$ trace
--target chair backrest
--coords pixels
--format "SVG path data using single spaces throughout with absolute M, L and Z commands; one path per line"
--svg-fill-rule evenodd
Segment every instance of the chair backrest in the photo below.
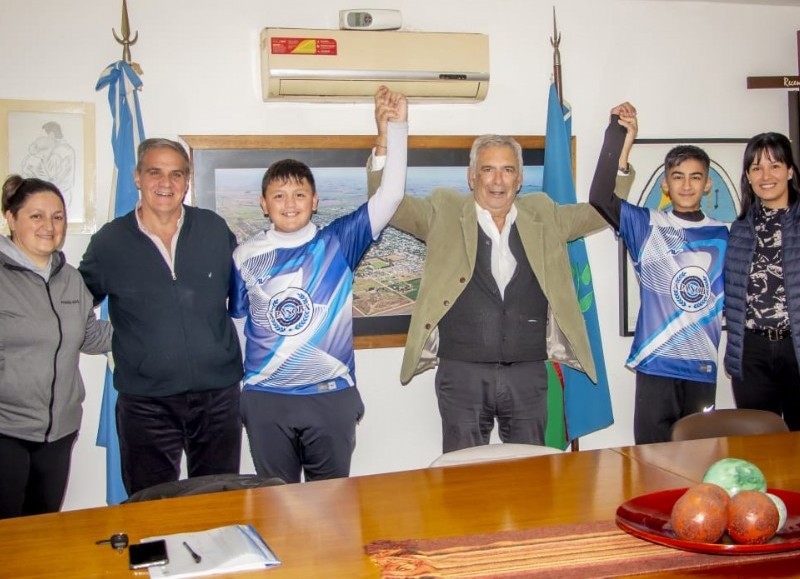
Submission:
M 671 440 L 676 441 L 739 435 L 767 434 L 772 433 L 785 432 L 789 430 L 786 424 L 780 416 L 772 412 L 752 409 L 719 409 L 706 412 L 701 412 L 686 416 L 675 422 L 671 432 Z
M 145 501 L 235 490 L 240 490 L 286 484 L 283 480 L 276 477 L 268 478 L 250 474 L 220 474 L 201 476 L 158 484 L 139 491 L 133 494 L 124 502 L 128 503 Z
M 543 446 L 527 444 L 505 443 L 496 443 L 457 450 L 443 454 L 431 463 L 431 467 L 450 466 L 513 459 L 527 457 L 563 453 L 559 449 Z

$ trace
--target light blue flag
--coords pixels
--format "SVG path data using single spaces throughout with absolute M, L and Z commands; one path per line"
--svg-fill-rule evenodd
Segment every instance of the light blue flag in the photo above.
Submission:
M 136 163 L 136 148 L 145 137 L 137 92 L 143 84 L 131 65 L 121 60 L 108 66 L 102 73 L 96 85 L 96 91 L 108 87 L 108 97 L 113 123 L 111 142 L 113 147 L 115 167 L 109 208 L 110 218 L 126 214 L 134 209 L 138 200 L 138 193 L 133 176 Z M 118 504 L 127 498 L 121 477 L 120 455 L 115 416 L 117 392 L 113 385 L 113 370 L 111 360 L 107 368 L 96 445 L 106 448 L 107 455 L 106 476 L 106 504 Z M 107 300 L 101 307 L 101 317 L 107 318 Z
M 567 244 L 572 268 L 573 279 L 586 326 L 598 377 L 597 384 L 592 383 L 586 374 L 562 365 L 564 380 L 564 406 L 568 439 L 572 440 L 613 424 L 613 416 L 590 268 L 583 238 Z M 577 202 L 573 177 L 571 155 L 571 112 L 569 107 L 561 107 L 555 85 L 551 83 L 548 106 L 544 168 L 543 175 L 543 190 L 557 203 L 568 204 Z

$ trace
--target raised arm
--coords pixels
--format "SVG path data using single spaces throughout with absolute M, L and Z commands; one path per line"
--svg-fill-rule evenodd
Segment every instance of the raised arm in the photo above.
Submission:
M 390 101 L 391 91 L 385 86 L 380 86 L 374 97 L 375 105 L 374 113 L 377 131 L 377 135 L 373 151 L 374 155 L 382 157 L 387 154 L 388 132 L 388 123 L 391 112 Z M 407 106 L 406 108 L 406 116 L 407 114 Z
M 619 172 L 626 173 L 630 171 L 629 160 L 629 155 L 638 131 L 638 123 L 635 108 L 629 103 L 625 102 L 611 109 L 611 119 L 607 129 L 595 172 L 590 188 L 589 201 L 615 230 L 619 230 L 622 201 L 615 194 L 616 179 Z
M 385 165 L 382 172 L 380 185 L 376 193 L 369 200 L 368 209 L 373 237 L 377 237 L 389 222 L 403 198 L 407 165 L 408 107 L 406 97 L 400 93 L 391 91 L 387 87 L 381 86 L 375 96 L 375 117 L 378 128 L 375 155 L 386 154 Z

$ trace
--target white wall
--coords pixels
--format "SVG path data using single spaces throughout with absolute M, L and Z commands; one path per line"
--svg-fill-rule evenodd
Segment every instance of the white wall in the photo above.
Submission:
M 562 36 L 561 49 L 565 92 L 574 109 L 573 131 L 578 140 L 577 183 L 579 199 L 585 199 L 610 108 L 626 99 L 638 106 L 642 138 L 691 137 L 746 137 L 765 130 L 788 131 L 784 91 L 747 91 L 745 76 L 791 74 L 797 69 L 796 31 L 800 20 L 800 7 L 656 0 L 497 0 L 491 4 L 466 0 L 371 0 L 368 7 L 401 9 L 408 30 L 481 32 L 490 35 L 492 71 L 490 94 L 484 103 L 469 105 L 413 105 L 411 112 L 411 134 L 543 134 L 551 66 L 552 11 L 555 6 Z M 128 3 L 132 29 L 139 32 L 139 42 L 132 47 L 133 58 L 144 69 L 141 99 L 147 135 L 175 138 L 180 134 L 370 134 L 374 131 L 371 104 L 310 104 L 263 102 L 260 97 L 258 35 L 263 27 L 337 28 L 338 9 L 353 7 L 349 2 L 249 0 L 218 2 L 210 0 L 132 0 Z M 95 102 L 96 110 L 98 216 L 107 215 L 113 157 L 109 144 L 111 123 L 105 93 L 93 90 L 100 71 L 122 54 L 110 30 L 120 31 L 120 1 L 74 0 L 69 2 L 0 0 L 0 98 Z M 352 473 L 361 474 L 424 467 L 439 453 L 441 439 L 431 371 L 401 388 L 398 378 L 402 349 L 358 351 L 358 380 L 368 410 L 359 431 Z M 614 426 L 580 440 L 582 449 L 632 444 L 633 374 L 622 367 L 631 341 L 618 335 L 616 243 L 607 231 L 588 240 L 616 419 Z M 103 357 L 83 357 L 81 364 L 88 390 L 83 427 L 74 453 L 73 470 L 65 506 L 68 510 L 104 504 L 104 452 L 94 446 L 104 367 Z M 89 238 L 70 235 L 65 250 L 71 263 L 77 264 Z M 728 379 L 720 377 L 719 406 L 732 406 Z M 242 470 L 253 472 L 246 451 Z

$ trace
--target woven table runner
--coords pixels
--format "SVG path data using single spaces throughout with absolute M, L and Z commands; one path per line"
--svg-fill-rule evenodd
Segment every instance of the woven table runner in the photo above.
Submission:
M 384 578 L 520 577 L 572 579 L 618 577 L 637 574 L 696 568 L 785 557 L 797 557 L 800 565 L 800 552 L 759 555 L 711 555 L 682 551 L 659 545 L 637 538 L 622 531 L 611 521 L 598 522 L 547 527 L 522 531 L 510 531 L 440 539 L 382 540 L 367 544 L 365 551 L 380 569 Z

